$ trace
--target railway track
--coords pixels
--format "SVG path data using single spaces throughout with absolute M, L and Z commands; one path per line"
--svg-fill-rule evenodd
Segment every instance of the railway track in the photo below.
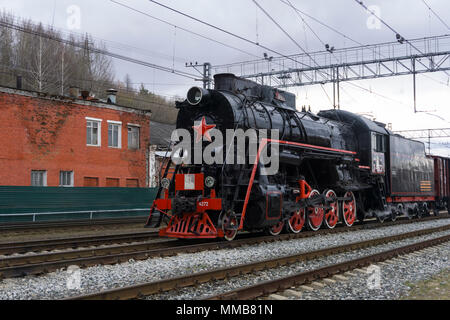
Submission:
M 201 284 L 216 280 L 220 280 L 252 273 L 259 271 L 292 264 L 302 261 L 313 260 L 318 258 L 340 253 L 353 251 L 384 244 L 434 233 L 450 230 L 450 224 L 436 228 L 424 229 L 406 233 L 347 244 L 273 259 L 245 264 L 187 275 L 116 289 L 109 290 L 92 294 L 70 298 L 76 300 L 98 300 L 135 299 L 160 293 Z M 275 280 L 256 285 L 252 288 L 244 288 L 211 297 L 209 299 L 252 299 L 289 288 L 293 286 L 310 282 L 314 280 L 347 271 L 353 268 L 363 267 L 375 262 L 382 261 L 406 253 L 445 242 L 450 240 L 450 234 L 431 240 L 417 243 L 378 254 L 311 271 L 287 278 Z
M 375 254 L 339 263 L 281 278 L 241 288 L 227 292 L 207 297 L 206 300 L 248 300 L 266 297 L 279 292 L 283 292 L 287 290 L 292 290 L 289 292 L 299 292 L 290 289 L 301 286 L 306 285 L 319 280 L 329 278 L 347 272 L 362 268 L 400 256 L 409 254 L 427 248 L 445 243 L 450 241 L 450 234 L 444 236 L 385 251 Z
M 283 234 L 276 237 L 272 236 L 257 236 L 250 234 L 245 235 L 241 238 L 231 242 L 217 241 L 196 243 L 174 240 L 163 240 L 155 242 L 147 242 L 117 245 L 94 248 L 85 248 L 68 251 L 49 252 L 36 254 L 5 257 L 0 260 L 0 278 L 9 278 L 43 274 L 73 265 L 84 267 L 122 263 L 131 260 L 144 260 L 150 258 L 171 256 L 182 253 L 192 253 L 209 250 L 215 250 L 240 247 L 244 245 L 251 245 L 270 242 L 304 238 L 321 235 L 356 231 L 363 229 L 377 228 L 391 225 L 410 224 L 418 220 L 401 220 L 382 224 L 374 223 L 357 225 L 351 228 L 323 229 L 316 232 L 304 232 L 297 234 Z M 38 250 L 54 248 L 59 246 L 66 247 L 83 245 L 82 238 L 76 239 L 60 239 L 53 243 L 21 243 L 15 246 L 24 252 L 27 248 Z M 120 242 L 132 242 L 142 236 L 141 240 L 146 237 L 150 238 L 157 236 L 153 232 L 141 235 L 131 234 L 130 238 L 124 237 L 116 239 Z M 115 242 L 113 238 L 99 239 L 86 237 L 84 245 L 92 244 L 98 245 Z M 0 248 L 0 252 L 14 252 L 14 246 L 3 244 Z M 420 221 L 427 221 L 448 218 L 445 216 L 424 218 Z
M 0 243 L 0 255 L 25 254 L 23 253 L 46 251 L 66 249 L 72 249 L 79 248 L 112 244 L 117 244 L 129 242 L 142 241 L 159 237 L 158 236 L 158 232 L 136 232 L 130 233 L 112 235 L 86 236 L 54 239 L 17 242 Z
M 147 217 L 132 217 L 128 218 L 116 218 L 88 220 L 81 220 L 50 222 L 39 222 L 17 223 L 8 223 L 0 224 L 0 232 L 33 232 L 37 231 L 39 232 L 45 229 L 60 229 L 58 230 L 70 229 L 76 227 L 95 227 L 115 225 L 125 225 L 141 223 L 145 223 Z

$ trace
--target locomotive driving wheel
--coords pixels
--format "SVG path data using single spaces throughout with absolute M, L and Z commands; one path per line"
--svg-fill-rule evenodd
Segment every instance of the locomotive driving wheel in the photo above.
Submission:
M 338 212 L 338 201 L 336 200 L 335 201 L 328 204 L 330 208 L 325 210 L 325 217 L 324 221 L 327 228 L 331 229 L 335 228 L 339 219 Z M 325 192 L 325 198 L 327 199 L 337 199 L 336 193 L 333 190 L 329 190 Z
M 268 228 L 267 231 L 270 235 L 275 236 L 279 235 L 282 231 L 285 225 L 285 223 L 284 221 L 280 221 L 275 225 Z
M 228 211 L 219 219 L 221 219 L 221 223 L 224 233 L 224 238 L 228 241 L 232 241 L 236 237 L 238 230 L 238 220 L 234 214 L 233 212 Z
M 305 208 L 302 208 L 297 211 L 293 213 L 289 220 L 287 221 L 286 226 L 287 231 L 296 234 L 300 232 L 303 228 L 305 223 L 305 217 L 306 213 Z
M 344 198 L 349 198 L 349 200 L 344 200 L 342 203 L 342 215 L 344 223 L 349 227 L 351 227 L 354 223 L 356 219 L 356 200 L 354 195 L 353 192 L 349 191 L 345 193 Z
M 312 206 L 307 208 L 307 218 L 308 226 L 310 230 L 315 231 L 319 230 L 322 225 L 324 218 L 324 211 L 323 207 L 316 206 Z M 309 198 L 315 197 L 321 194 L 320 193 L 320 192 L 316 190 L 312 190 L 309 196 Z

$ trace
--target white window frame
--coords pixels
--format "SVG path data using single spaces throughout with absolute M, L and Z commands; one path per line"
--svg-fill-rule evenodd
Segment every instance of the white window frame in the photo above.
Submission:
M 101 147 L 101 129 L 102 119 L 93 118 L 89 117 L 86 117 L 86 129 L 87 127 L 87 123 L 90 122 L 97 122 L 98 124 L 98 144 L 88 144 L 87 142 L 87 146 L 100 147 Z
M 74 187 L 74 171 L 72 170 L 60 170 L 60 179 L 59 186 L 62 187 Z M 71 178 L 70 185 L 61 185 L 61 173 L 64 172 L 70 172 L 71 174 Z
M 108 146 L 109 148 L 120 149 L 122 148 L 122 122 L 118 121 L 107 120 L 108 126 Z M 109 127 L 110 123 L 111 125 L 115 125 L 119 127 L 118 132 L 118 146 L 110 146 L 109 137 Z
M 138 132 L 139 134 L 137 144 L 138 142 L 138 147 L 136 148 L 130 148 L 129 144 L 128 147 L 128 149 L 131 150 L 140 150 L 141 146 L 140 143 L 141 127 L 141 126 L 136 124 L 128 123 L 127 126 L 127 143 L 128 141 L 128 134 L 129 136 L 128 128 L 130 127 L 134 127 L 139 129 Z
M 31 170 L 31 186 L 36 187 L 47 187 L 47 170 Z M 32 178 L 33 172 L 42 172 L 43 174 L 43 185 L 41 186 L 33 186 L 32 183 Z

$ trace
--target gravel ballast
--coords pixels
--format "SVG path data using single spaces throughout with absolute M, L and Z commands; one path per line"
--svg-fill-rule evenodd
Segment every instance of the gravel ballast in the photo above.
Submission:
M 371 255 L 396 248 L 450 234 L 450 230 L 443 232 L 437 233 L 430 235 L 422 236 L 359 250 L 324 257 L 310 261 L 301 262 L 286 266 L 270 269 L 247 275 L 226 280 L 222 280 L 206 283 L 196 287 L 188 287 L 177 291 L 179 292 L 169 292 L 150 296 L 146 299 L 168 300 L 171 299 L 182 300 L 199 299 L 208 297 L 208 296 L 229 291 L 235 289 L 256 284 L 264 281 L 268 281 L 284 277 L 334 264 L 343 262 Z M 431 274 L 436 273 L 449 266 L 448 255 L 446 260 L 438 260 L 437 266 L 440 267 L 433 271 L 429 270 L 427 274 Z M 388 291 L 397 295 L 395 283 L 391 289 L 390 285 Z M 367 288 L 367 280 L 366 276 L 361 285 L 363 289 Z M 321 298 L 320 293 L 317 299 L 333 299 L 325 295 Z M 390 271 L 389 277 L 400 271 Z M 383 283 L 392 285 L 387 278 Z M 402 278 L 402 274 L 397 275 Z M 370 292 L 368 292 L 369 297 L 370 299 Z
M 240 248 L 200 252 L 191 254 L 182 254 L 172 257 L 156 258 L 140 261 L 135 261 L 114 265 L 97 266 L 79 270 L 81 283 L 79 288 L 73 276 L 78 272 L 72 274 L 62 270 L 38 277 L 30 276 L 13 279 L 6 279 L 0 282 L 0 299 L 55 299 L 97 292 L 103 290 L 116 288 L 188 274 L 239 264 L 269 259 L 277 257 L 316 250 L 328 247 L 409 232 L 416 230 L 447 225 L 450 219 L 422 222 L 386 227 L 368 230 L 362 230 L 345 233 L 316 236 L 309 238 L 239 247 Z M 206 283 L 206 290 L 191 293 L 163 294 L 152 297 L 160 299 L 190 299 L 215 293 L 212 288 L 208 288 Z M 389 245 L 399 246 L 426 239 L 437 237 L 439 234 L 435 234 L 386 245 L 357 251 L 366 253 L 379 248 L 387 249 Z M 281 276 L 283 267 L 266 273 L 262 273 L 262 277 L 256 281 L 269 280 Z M 231 279 L 223 283 L 226 291 L 242 285 L 240 278 L 252 278 L 252 276 Z M 286 268 L 292 272 L 306 271 L 306 265 L 297 264 Z M 342 259 L 351 258 L 357 252 L 327 257 L 337 259 L 343 255 Z M 309 262 L 313 268 L 315 262 L 320 262 L 321 259 Z M 448 231 L 440 234 L 448 234 Z
M 411 289 L 411 285 L 429 279 L 444 270 L 449 270 L 450 266 L 450 244 L 447 243 L 442 246 L 430 248 L 427 252 L 420 253 L 416 256 L 410 255 L 405 256 L 408 259 L 398 259 L 382 265 L 377 265 L 380 269 L 380 279 L 379 286 L 373 282 L 375 273 L 365 274 L 361 274 L 355 277 L 349 277 L 347 281 L 340 281 L 332 285 L 328 285 L 322 289 L 311 291 L 313 292 L 303 292 L 302 299 L 307 300 L 356 300 L 369 299 L 373 300 L 384 299 L 396 299 L 403 298 L 407 299 L 408 294 Z

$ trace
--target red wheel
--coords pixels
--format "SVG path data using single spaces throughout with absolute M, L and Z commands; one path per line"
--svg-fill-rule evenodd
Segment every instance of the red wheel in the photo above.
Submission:
M 288 221 L 286 225 L 286 227 L 287 231 L 296 234 L 300 232 L 303 228 L 305 223 L 305 214 L 306 212 L 304 208 L 302 208 L 297 211 L 293 213 L 291 217 Z
M 339 219 L 338 210 L 338 203 L 336 194 L 333 190 L 329 190 L 325 193 L 325 197 L 328 199 L 336 199 L 335 201 L 328 204 L 331 208 L 326 210 L 325 211 L 325 217 L 324 221 L 327 228 L 331 229 L 335 228 L 337 224 Z
M 354 223 L 356 219 L 356 201 L 353 192 L 349 191 L 345 193 L 344 198 L 351 198 L 348 200 L 344 200 L 342 203 L 342 214 L 344 223 L 349 227 L 351 227 Z
M 308 222 L 308 226 L 310 230 L 315 231 L 319 230 L 323 222 L 324 218 L 324 209 L 321 207 L 316 206 L 314 207 L 308 207 L 307 210 L 308 216 L 307 218 Z M 309 197 L 310 198 L 320 195 L 319 191 L 315 190 L 312 190 Z
M 232 241 L 236 237 L 238 230 L 237 231 L 238 226 L 238 222 L 236 218 L 232 215 L 228 213 L 223 216 L 222 220 L 222 224 L 224 232 L 224 238 L 228 241 Z
M 279 235 L 282 231 L 285 224 L 284 221 L 281 221 L 277 223 L 277 224 L 273 226 L 268 228 L 268 233 L 273 236 L 275 236 Z

